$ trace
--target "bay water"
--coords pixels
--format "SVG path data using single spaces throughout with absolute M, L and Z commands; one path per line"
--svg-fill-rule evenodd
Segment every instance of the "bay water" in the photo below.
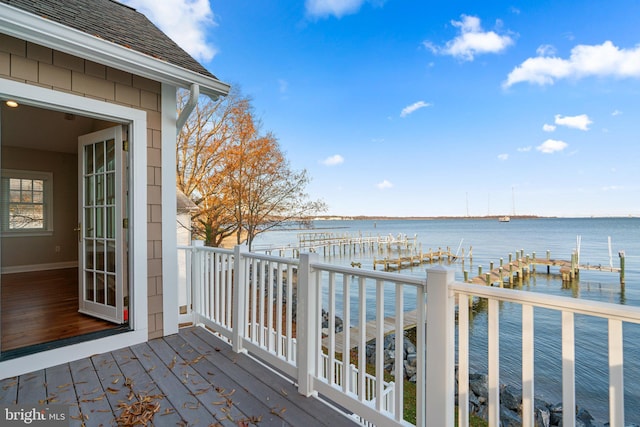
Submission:
M 413 236 L 424 252 L 441 248 L 466 256 L 448 266 L 454 270 L 457 280 L 462 280 L 466 270 L 470 278 L 476 276 L 480 265 L 486 273 L 492 261 L 496 267 L 502 257 L 506 264 L 510 254 L 521 252 L 544 259 L 550 251 L 551 258 L 569 260 L 573 251 L 579 248 L 581 264 L 620 267 L 620 251 L 625 251 L 625 285 L 621 286 L 619 273 L 582 270 L 578 281 L 564 287 L 559 274 L 535 274 L 516 287 L 527 291 L 640 307 L 640 218 L 542 218 L 526 219 L 512 218 L 510 222 L 499 222 L 494 219 L 465 219 L 395 220 L 315 220 L 309 229 L 280 229 L 261 234 L 254 240 L 254 250 L 284 246 L 297 246 L 299 233 L 319 232 L 355 236 Z M 575 319 L 576 371 L 576 403 L 591 413 L 600 425 L 608 420 L 608 390 L 607 321 L 576 314 Z M 560 403 L 562 370 L 560 313 L 544 309 L 535 309 L 535 396 L 551 403 Z M 521 386 L 521 310 L 518 304 L 500 304 L 500 383 Z M 640 325 L 624 324 L 625 423 L 640 423 Z M 472 370 L 487 372 L 487 311 L 480 305 L 475 307 L 471 318 L 470 345 Z M 322 262 L 344 265 L 360 263 L 363 269 L 373 269 L 373 256 L 379 256 L 369 250 L 348 254 L 327 255 Z M 398 273 L 424 277 L 429 263 L 398 271 Z

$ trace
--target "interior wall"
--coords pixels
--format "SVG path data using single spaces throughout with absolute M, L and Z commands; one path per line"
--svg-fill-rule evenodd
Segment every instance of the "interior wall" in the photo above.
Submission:
M 77 262 L 78 252 L 78 241 L 77 232 L 73 230 L 77 225 L 77 154 L 27 149 L 2 145 L 1 168 L 51 172 L 53 176 L 53 236 L 35 236 L 5 237 L 1 238 L 2 269 L 14 270 L 19 266 L 28 268 L 40 265 L 60 264 Z

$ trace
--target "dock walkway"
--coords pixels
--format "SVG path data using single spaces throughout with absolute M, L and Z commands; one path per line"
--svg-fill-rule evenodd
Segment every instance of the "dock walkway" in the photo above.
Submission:
M 413 327 L 417 324 L 417 310 L 403 313 L 403 329 L 407 330 Z M 376 338 L 377 328 L 377 320 L 373 319 L 365 324 L 365 328 L 366 342 L 370 342 Z M 360 326 L 355 326 L 350 328 L 350 349 L 353 349 L 359 346 L 359 340 Z M 339 353 L 343 353 L 345 340 L 345 331 L 343 331 L 335 334 L 335 351 Z M 384 335 L 387 335 L 395 330 L 395 317 L 386 317 L 384 320 Z M 329 339 L 324 337 L 321 344 L 325 347 L 329 347 Z
M 424 263 L 430 263 L 447 260 L 449 263 L 457 259 L 457 255 L 453 253 L 449 248 L 442 250 L 440 248 L 436 251 L 430 249 L 428 252 L 420 252 L 407 255 L 399 255 L 396 257 L 386 257 L 382 259 L 378 259 L 374 258 L 373 263 L 374 271 L 379 264 L 386 271 L 398 270 L 420 265 Z

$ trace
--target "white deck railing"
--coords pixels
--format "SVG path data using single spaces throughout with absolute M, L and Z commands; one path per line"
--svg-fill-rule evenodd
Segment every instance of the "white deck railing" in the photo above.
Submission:
M 413 425 L 405 420 L 404 363 L 394 363 L 391 372 L 385 371 L 385 333 L 395 333 L 395 354 L 400 354 L 404 346 L 404 315 L 409 312 L 416 312 L 416 425 L 452 427 L 454 423 L 455 383 L 455 365 L 458 364 L 459 425 L 466 426 L 469 422 L 469 300 L 480 298 L 488 300 L 488 410 L 490 426 L 500 426 L 499 330 L 499 303 L 506 302 L 522 305 L 522 426 L 534 427 L 534 308 L 539 307 L 560 312 L 562 336 L 562 398 L 564 408 L 575 408 L 575 360 L 574 313 L 608 319 L 609 401 L 610 426 L 624 426 L 623 323 L 640 323 L 640 309 L 636 308 L 455 282 L 453 270 L 442 267 L 429 268 L 424 279 L 398 274 L 344 267 L 320 263 L 317 254 L 302 254 L 299 260 L 249 253 L 242 245 L 230 250 L 192 246 L 178 248 L 186 261 L 182 300 L 187 299 L 187 313 L 181 315 L 181 321 L 205 325 L 228 339 L 235 351 L 246 351 L 266 361 L 295 379 L 302 395 L 320 393 L 349 410 L 365 425 Z M 563 426 L 576 426 L 575 412 L 564 411 Z M 367 358 L 367 344 L 375 342 L 375 357 Z M 458 312 L 458 357 L 456 361 L 456 308 Z M 336 332 L 336 318 L 342 319 L 344 333 Z M 327 326 L 323 328 L 323 313 Z

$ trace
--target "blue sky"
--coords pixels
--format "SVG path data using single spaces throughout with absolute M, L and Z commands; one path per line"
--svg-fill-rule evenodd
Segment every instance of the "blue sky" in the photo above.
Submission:
M 316 0 L 284 1 L 126 0 L 152 20 L 221 80 L 240 87 L 250 97 L 264 130 L 274 132 L 294 169 L 307 169 L 313 180 L 307 188 L 311 198 L 324 200 L 329 206 L 328 214 L 410 216 L 531 214 L 557 216 L 640 215 L 640 58 L 639 1 L 496 1 Z

